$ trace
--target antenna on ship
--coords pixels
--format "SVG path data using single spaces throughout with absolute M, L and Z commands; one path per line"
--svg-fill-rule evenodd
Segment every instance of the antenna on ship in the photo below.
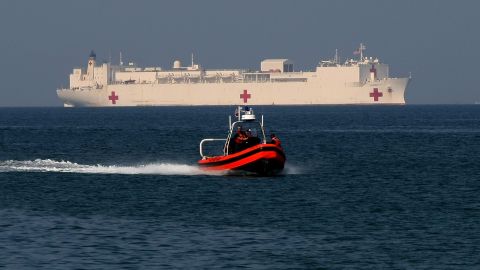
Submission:
M 191 66 L 193 69 L 194 65 L 194 54 L 192 51 L 191 56 Z
M 335 49 L 335 55 L 334 60 L 335 64 L 338 64 L 339 63 L 338 50 L 339 49 Z
M 120 50 L 119 57 L 119 65 L 122 66 L 123 66 L 122 53 Z

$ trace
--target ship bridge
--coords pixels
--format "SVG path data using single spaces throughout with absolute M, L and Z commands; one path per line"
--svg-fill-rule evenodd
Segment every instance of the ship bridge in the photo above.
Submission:
M 287 59 L 266 59 L 262 61 L 261 62 L 261 72 L 283 72 L 281 73 L 288 72 L 294 72 L 293 65 L 294 67 L 293 62 Z

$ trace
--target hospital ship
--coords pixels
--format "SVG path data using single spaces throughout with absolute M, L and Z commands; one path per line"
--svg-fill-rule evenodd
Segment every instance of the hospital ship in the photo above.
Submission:
M 114 65 L 108 62 L 99 64 L 93 51 L 89 55 L 87 68 L 74 68 L 69 77 L 69 87 L 57 89 L 57 95 L 66 107 L 105 107 L 128 106 L 186 106 L 209 105 L 312 105 L 335 104 L 405 104 L 405 92 L 411 76 L 398 78 L 390 76 L 389 66 L 378 59 L 364 55 L 365 46 L 361 44 L 356 51 L 358 57 L 341 62 L 337 54 L 330 60 L 320 61 L 311 71 L 298 71 L 290 59 L 266 59 L 261 61 L 259 70 L 255 71 L 244 69 L 207 69 L 193 61 L 187 66 L 183 66 L 179 60 L 175 60 L 171 68 L 165 69 L 158 67 L 140 67 L 133 63 L 124 64 L 120 58 L 120 64 Z

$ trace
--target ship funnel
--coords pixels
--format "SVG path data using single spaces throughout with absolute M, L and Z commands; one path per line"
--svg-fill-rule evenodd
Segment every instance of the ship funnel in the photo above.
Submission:
M 96 59 L 96 55 L 94 51 L 92 49 L 89 56 L 89 58 L 94 59 Z

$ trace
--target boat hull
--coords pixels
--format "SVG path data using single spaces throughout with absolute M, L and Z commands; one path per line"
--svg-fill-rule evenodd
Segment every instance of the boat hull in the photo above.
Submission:
M 232 174 L 243 173 L 251 173 L 261 175 L 274 175 L 280 173 L 283 169 L 286 158 L 282 148 L 273 144 L 260 144 L 246 149 L 237 153 L 225 156 L 219 156 L 207 158 L 198 161 L 198 164 L 202 169 L 212 171 L 225 171 Z

